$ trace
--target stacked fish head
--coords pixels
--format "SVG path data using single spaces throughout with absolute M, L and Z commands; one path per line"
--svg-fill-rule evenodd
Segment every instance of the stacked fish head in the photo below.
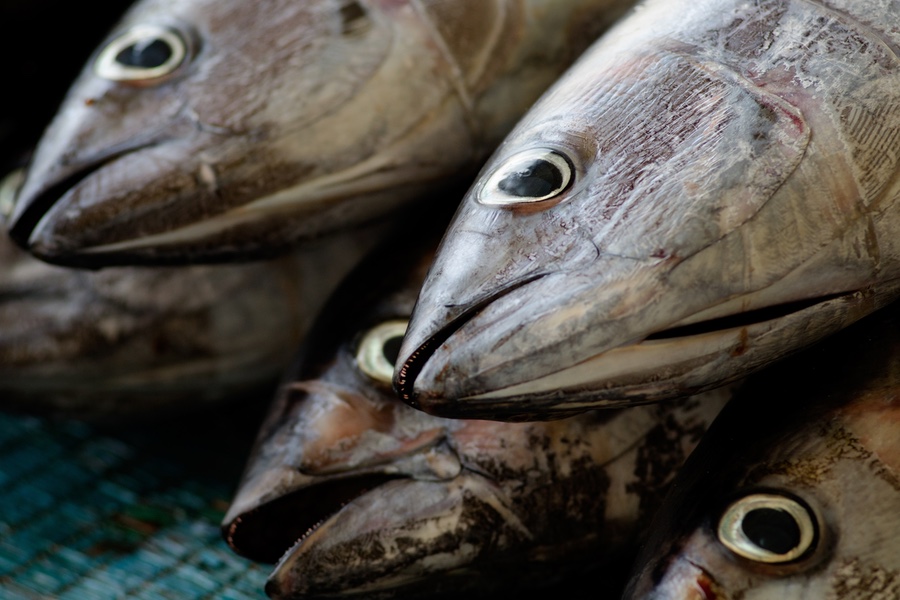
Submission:
M 11 234 L 21 246 L 47 261 L 76 266 L 230 260 L 277 252 L 290 244 L 387 215 L 438 184 L 470 176 L 477 165 L 535 99 L 608 22 L 630 5 L 630 0 L 573 0 L 548 11 L 548 1 L 468 0 L 453 3 L 413 0 L 278 0 L 260 4 L 236 0 L 144 0 L 135 6 L 76 81 L 39 147 L 11 224 Z
M 412 305 L 428 263 L 424 257 L 411 271 L 403 269 L 404 258 L 378 258 L 362 267 L 363 284 L 359 277 L 334 298 L 305 345 L 293 380 L 284 383 L 263 427 L 235 499 L 223 523 L 223 534 L 235 551 L 252 559 L 277 563 L 266 590 L 274 598 L 339 597 L 433 597 L 470 592 L 523 590 L 562 582 L 582 570 L 630 555 L 641 527 L 658 503 L 662 491 L 729 395 L 725 390 L 679 403 L 615 411 L 597 411 L 562 420 L 522 423 L 438 418 L 410 408 L 393 396 L 390 386 L 393 365 Z M 405 239 L 399 255 L 419 256 Z
M 606 35 L 533 107 L 488 162 L 452 222 L 419 299 L 401 353 L 395 383 L 406 401 L 438 415 L 470 418 L 562 413 L 599 406 L 653 401 L 701 391 L 734 380 L 842 328 L 894 299 L 900 291 L 898 147 L 900 140 L 900 113 L 896 99 L 900 72 L 896 12 L 882 3 L 782 1 L 702 1 L 692 2 L 647 1 Z
M 889 307 L 890 316 L 874 315 L 829 340 L 827 349 L 817 347 L 746 384 L 720 415 L 676 479 L 670 494 L 651 527 L 653 531 L 625 597 L 629 600 L 725 600 L 775 598 L 895 598 L 900 596 L 900 377 L 898 310 Z

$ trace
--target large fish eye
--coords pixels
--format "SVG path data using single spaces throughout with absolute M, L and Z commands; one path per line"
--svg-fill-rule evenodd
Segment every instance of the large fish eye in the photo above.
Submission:
M 514 207 L 547 201 L 560 195 L 569 187 L 574 178 L 574 168 L 572 162 L 558 151 L 544 148 L 536 148 L 513 155 L 497 168 L 479 191 L 478 201 L 486 206 Z
M 719 522 L 717 534 L 720 542 L 738 556 L 755 561 L 770 564 L 786 563 L 798 559 L 813 549 L 818 540 L 818 530 L 815 517 L 811 509 L 798 499 L 777 493 L 754 493 L 732 502 L 724 512 Z
M 390 384 L 392 380 L 394 369 L 399 353 L 401 344 L 408 325 L 408 320 L 391 320 L 375 326 L 366 333 L 359 344 L 356 355 L 356 361 L 361 371 L 374 380 L 386 384 Z
M 147 82 L 161 78 L 175 71 L 185 60 L 190 52 L 187 38 L 174 29 L 156 25 L 137 25 L 108 43 L 99 54 L 94 65 L 95 74 L 111 81 L 138 83 Z

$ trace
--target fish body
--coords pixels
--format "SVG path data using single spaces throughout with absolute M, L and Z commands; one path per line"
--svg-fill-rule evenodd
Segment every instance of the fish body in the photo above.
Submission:
M 144 0 L 135 5 L 75 83 L 39 147 L 9 229 L 19 244 L 49 262 L 87 266 L 243 259 L 284 249 L 288 244 L 384 216 L 443 183 L 473 171 L 534 100 L 612 20 L 630 5 L 630 0 L 342 0 L 248 2 L 243 0 Z
M 136 417 L 188 409 L 274 387 L 320 307 L 337 284 L 383 234 L 378 229 L 333 237 L 276 259 L 236 265 L 204 265 L 161 268 L 119 267 L 95 271 L 66 269 L 43 263 L 18 248 L 5 235 L 0 240 L 0 404 L 3 408 L 97 419 Z M 11 177 L 0 193 L 0 206 L 16 185 Z
M 443 419 L 412 409 L 396 399 L 390 391 L 391 362 L 433 249 L 417 250 L 408 239 L 375 257 L 331 301 L 307 341 L 294 375 L 285 380 L 265 422 L 233 503 L 223 522 L 223 535 L 236 552 L 253 559 L 277 563 L 266 589 L 272 598 L 353 597 L 415 597 L 543 588 L 591 565 L 603 565 L 628 553 L 666 484 L 729 395 L 723 390 L 675 404 L 646 406 L 624 411 L 597 411 L 562 420 L 525 423 Z M 604 574 L 604 579 L 616 581 L 616 574 Z
M 892 307 L 889 315 L 875 315 L 797 358 L 752 377 L 723 411 L 678 476 L 651 529 L 653 533 L 638 564 L 625 599 L 735 600 L 820 598 L 849 600 L 900 597 L 900 399 L 899 313 Z
M 898 160 L 900 156 L 900 56 L 900 14 L 891 2 L 848 0 L 689 0 L 651 0 L 640 5 L 588 51 L 532 108 L 490 159 L 463 202 L 424 285 L 401 354 L 396 383 L 404 399 L 438 415 L 468 418 L 542 412 L 548 416 L 599 406 L 651 401 L 698 392 L 740 377 L 832 333 L 896 298 L 900 289 Z

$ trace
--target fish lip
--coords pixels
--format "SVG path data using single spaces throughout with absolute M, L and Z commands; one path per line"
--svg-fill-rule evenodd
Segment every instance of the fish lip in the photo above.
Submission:
M 444 343 L 450 336 L 470 321 L 484 308 L 496 300 L 524 286 L 542 278 L 549 274 L 545 272 L 531 275 L 510 283 L 488 296 L 473 302 L 460 314 L 448 322 L 416 348 L 396 371 L 393 381 L 393 387 L 396 394 L 406 403 L 414 408 L 421 409 L 417 394 L 414 389 L 415 380 L 428 360 L 440 345 Z
M 791 318 L 830 302 L 859 300 L 864 303 L 869 296 L 865 290 L 850 290 L 797 301 L 775 304 L 744 312 L 739 312 L 694 323 L 683 324 L 689 317 L 639 339 L 603 351 L 579 362 L 536 377 L 531 380 L 453 397 L 428 390 L 422 400 L 427 412 L 446 418 L 486 419 L 507 421 L 556 419 L 565 417 L 603 406 L 620 406 L 654 402 L 669 397 L 695 394 L 732 381 L 756 369 L 751 364 L 742 370 L 738 368 L 730 378 L 702 386 L 690 382 L 691 358 L 678 355 L 678 360 L 656 366 L 649 363 L 639 364 L 626 354 L 644 349 L 658 349 L 674 343 L 690 351 L 689 343 L 708 344 L 699 348 L 706 354 L 727 356 L 716 349 L 717 342 L 740 337 L 740 348 L 727 354 L 732 357 L 740 357 L 748 346 L 753 349 L 752 340 L 765 333 L 767 324 L 781 323 L 790 328 Z M 632 370 L 622 372 L 618 382 L 603 383 L 602 376 L 595 379 L 588 378 L 564 385 L 559 384 L 558 379 L 585 365 L 593 366 L 606 359 L 614 360 L 617 355 L 620 363 L 624 359 Z M 640 374 L 652 367 L 657 372 L 673 372 L 657 381 L 645 381 Z M 637 383 L 629 382 L 636 374 L 639 379 Z
M 20 188 L 20 196 L 16 200 L 15 212 L 8 222 L 8 234 L 17 245 L 27 251 L 31 251 L 31 238 L 42 221 L 59 202 L 82 182 L 98 171 L 122 157 L 147 148 L 159 145 L 162 141 L 154 141 L 128 145 L 126 147 L 114 148 L 82 163 L 78 169 L 58 179 L 54 182 L 44 186 L 23 205 Z
M 406 476 L 381 473 L 365 473 L 323 481 L 299 488 L 278 496 L 238 515 L 228 523 L 223 524 L 221 532 L 225 541 L 234 552 L 256 562 L 278 564 L 294 553 L 315 530 L 341 512 L 345 506 L 356 499 L 374 491 L 381 486 L 396 479 L 411 479 Z M 311 511 L 312 516 L 301 520 L 297 517 Z M 324 500 L 329 501 L 326 506 L 319 506 Z

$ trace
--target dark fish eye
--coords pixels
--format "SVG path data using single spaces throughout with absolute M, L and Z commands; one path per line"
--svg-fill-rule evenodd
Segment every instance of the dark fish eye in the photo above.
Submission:
M 369 377 L 378 382 L 387 384 L 391 383 L 395 364 L 399 354 L 400 346 L 408 324 L 408 320 L 390 320 L 373 327 L 363 337 L 357 349 L 356 360 L 359 369 Z
M 814 548 L 818 538 L 816 519 L 810 508 L 801 501 L 790 496 L 776 493 L 754 493 L 743 497 L 731 503 L 720 518 L 717 532 L 719 541 L 732 552 L 746 559 L 769 564 L 787 563 L 798 559 Z
M 95 72 L 98 76 L 113 81 L 138 83 L 151 81 L 162 78 L 176 70 L 188 58 L 189 46 L 185 37 L 173 28 L 154 25 L 140 25 L 132 28 L 107 44 L 99 54 L 94 65 Z
M 555 198 L 567 190 L 574 178 L 574 168 L 570 160 L 558 151 L 544 148 L 536 148 L 519 153 L 506 160 L 488 179 L 478 195 L 478 201 L 482 204 L 490 206 L 509 207 L 521 206 L 545 201 Z

